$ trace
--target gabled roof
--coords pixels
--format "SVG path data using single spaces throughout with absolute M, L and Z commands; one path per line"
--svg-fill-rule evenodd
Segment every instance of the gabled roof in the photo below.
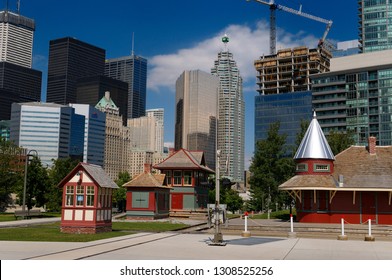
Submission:
M 385 188 L 392 189 L 392 146 L 376 146 L 374 155 L 370 154 L 366 147 L 362 146 L 352 146 L 337 155 L 334 167 L 334 177 L 338 178 L 339 175 L 343 175 L 343 187 L 346 188 Z
M 101 166 L 80 162 L 58 185 L 58 186 L 62 186 L 70 180 L 77 172 L 81 170 L 81 169 L 85 171 L 90 178 L 92 180 L 101 187 L 106 188 L 118 188 L 117 184 L 108 176 Z
M 210 173 L 214 173 L 214 171 L 206 166 L 205 163 L 204 152 L 200 151 L 192 151 L 181 149 L 166 159 L 162 162 L 154 166 L 154 168 L 159 170 L 170 169 L 194 169 L 203 170 Z
M 163 186 L 164 181 L 165 177 L 165 174 L 156 174 L 146 173 L 142 173 L 138 175 L 135 178 L 128 182 L 123 185 L 123 187 L 152 187 L 169 188 L 171 188 L 167 186 Z
M 316 114 L 314 112 L 314 116 L 309 126 L 293 159 L 324 159 L 335 160 L 335 158 L 326 139 L 322 130 L 316 118 Z

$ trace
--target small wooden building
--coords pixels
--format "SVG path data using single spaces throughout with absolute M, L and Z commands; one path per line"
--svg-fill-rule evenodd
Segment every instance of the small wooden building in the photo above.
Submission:
M 84 163 L 80 163 L 57 185 L 63 189 L 62 213 L 61 218 L 61 231 L 68 233 L 84 233 L 89 234 L 101 232 L 107 232 L 112 230 L 112 191 L 118 187 L 115 182 L 107 176 L 101 166 Z
M 376 224 L 392 224 L 392 146 L 376 146 L 376 137 L 369 137 L 369 147 L 359 146 L 352 146 L 335 156 L 333 155 L 316 118 L 314 117 L 294 158 L 296 162 L 296 175 L 281 185 L 279 189 L 288 192 L 296 200 L 297 221 L 301 222 L 322 223 L 340 223 L 342 218 L 348 223 L 357 224 L 366 223 L 369 219 Z
M 127 219 L 148 219 L 152 220 L 155 219 L 168 218 L 170 210 L 170 187 L 164 185 L 165 175 L 163 174 L 151 174 L 151 165 L 145 163 L 145 172 L 137 176 L 129 182 L 125 183 L 123 186 L 127 188 L 126 201 L 127 201 L 126 208 L 126 215 Z
M 215 172 L 207 167 L 205 161 L 204 152 L 200 151 L 191 151 L 183 149 L 177 151 L 172 155 L 162 162 L 154 166 L 154 168 L 159 170 L 166 175 L 165 180 L 165 185 L 172 187 L 170 194 L 171 208 L 170 206 L 171 211 L 180 210 L 192 210 L 206 209 L 208 201 L 208 192 L 209 186 L 207 177 Z

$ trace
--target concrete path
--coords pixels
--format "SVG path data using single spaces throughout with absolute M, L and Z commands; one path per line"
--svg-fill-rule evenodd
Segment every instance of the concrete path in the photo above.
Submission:
M 79 259 L 102 260 L 198 260 L 206 259 L 227 260 L 243 260 L 247 259 L 262 260 L 392 260 L 392 242 L 381 241 L 369 242 L 354 240 L 345 241 L 301 238 L 295 238 L 291 239 L 285 238 L 257 237 L 244 238 L 240 236 L 224 236 L 227 246 L 210 246 L 206 243 L 214 236 L 207 234 L 185 234 L 173 232 L 165 233 L 142 233 L 98 241 L 82 243 L 52 242 L 24 242 L 0 241 L 0 259 L 5 260 L 31 259 L 46 260 L 72 260 Z
M 248 259 L 259 260 L 392 260 L 392 241 L 381 241 L 377 239 L 373 242 L 366 242 L 362 240 L 348 240 L 344 241 L 333 239 L 299 238 L 253 236 L 249 238 L 244 238 L 239 234 L 229 235 L 224 233 L 224 239 L 227 244 L 226 246 L 211 246 L 207 244 L 213 236 L 213 230 L 202 233 L 185 233 L 177 232 L 155 233 L 140 233 L 119 237 L 84 243 L 54 242 L 30 242 L 0 241 L 0 260 L 20 260 L 24 259 L 47 260 L 73 260 L 78 259 L 101 260 L 244 260 Z M 55 222 L 60 218 L 48 218 L 6 222 L 0 223 L 0 227 L 19 226 L 24 226 L 28 224 Z M 243 223 L 243 221 L 238 220 L 229 222 L 233 225 Z M 328 225 L 323 225 L 328 229 Z

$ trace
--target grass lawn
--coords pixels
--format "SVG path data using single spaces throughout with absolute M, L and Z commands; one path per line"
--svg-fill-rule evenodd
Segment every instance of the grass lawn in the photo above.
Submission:
M 15 213 L 0 213 L 0 222 L 9 221 L 14 221 L 16 220 L 14 214 Z M 35 218 L 40 218 L 57 217 L 61 217 L 61 213 L 55 213 L 45 212 L 39 217 L 32 217 Z M 21 219 L 20 217 L 19 220 Z
M 0 228 L 0 241 L 42 241 L 65 242 L 85 242 L 121 236 L 128 235 L 138 231 L 158 232 L 174 230 L 180 229 L 188 226 L 184 224 L 176 224 L 165 222 L 113 222 L 112 232 L 93 234 L 69 234 L 60 232 L 60 223 L 56 223 L 14 228 Z

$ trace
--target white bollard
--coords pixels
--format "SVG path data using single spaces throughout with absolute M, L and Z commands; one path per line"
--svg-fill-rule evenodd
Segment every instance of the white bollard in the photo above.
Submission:
M 365 236 L 365 241 L 375 241 L 375 237 L 372 236 L 371 227 L 371 219 L 368 219 L 368 235 Z
M 345 219 L 341 218 L 341 235 L 338 236 L 338 240 L 348 240 L 348 239 L 344 232 L 344 220 Z
M 294 234 L 293 223 L 293 217 L 291 213 L 290 215 L 290 232 L 288 233 L 288 237 L 291 238 L 296 238 L 297 236 L 295 232 Z
M 251 234 L 248 230 L 248 224 L 247 226 L 248 218 L 248 212 L 245 212 L 244 216 L 245 220 L 245 229 L 242 233 L 241 236 L 244 237 L 250 237 L 251 235 Z

